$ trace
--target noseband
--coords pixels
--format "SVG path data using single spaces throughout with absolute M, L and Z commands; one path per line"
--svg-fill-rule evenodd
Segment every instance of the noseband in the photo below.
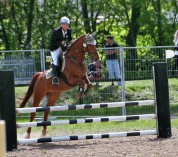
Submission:
M 96 45 L 96 41 L 92 36 L 88 36 L 91 38 L 87 41 L 87 37 L 86 36 L 83 43 L 83 47 L 86 49 L 86 53 L 87 51 L 90 56 L 91 54 L 91 52 L 89 50 L 88 45 Z M 95 50 L 95 52 L 96 52 L 96 51 Z

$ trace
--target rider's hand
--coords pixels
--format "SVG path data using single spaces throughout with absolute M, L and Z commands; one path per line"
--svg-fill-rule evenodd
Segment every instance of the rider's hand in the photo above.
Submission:
M 62 41 L 61 44 L 61 48 L 63 52 L 67 50 L 67 48 L 66 41 Z
M 61 45 L 65 45 L 65 41 L 63 41 L 62 40 Z
M 66 45 L 62 45 L 61 48 L 63 52 L 67 50 L 67 46 Z

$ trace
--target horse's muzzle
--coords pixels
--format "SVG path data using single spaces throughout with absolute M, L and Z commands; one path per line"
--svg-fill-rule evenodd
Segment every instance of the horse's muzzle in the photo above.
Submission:
M 96 54 L 91 56 L 91 59 L 96 62 L 97 61 L 99 60 L 99 56 L 97 52 L 96 53 Z

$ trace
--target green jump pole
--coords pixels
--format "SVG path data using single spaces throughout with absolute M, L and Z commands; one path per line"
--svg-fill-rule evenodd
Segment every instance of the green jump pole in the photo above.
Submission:
M 153 74 L 155 86 L 155 93 L 156 101 L 157 123 L 158 137 L 163 138 L 167 138 L 172 136 L 171 129 L 170 111 L 169 93 L 168 79 L 167 68 L 167 63 L 163 62 L 159 63 L 154 63 L 153 66 Z
M 14 150 L 12 149 L 17 149 L 17 138 L 16 121 L 15 103 L 15 97 L 14 80 L 14 75 L 13 71 L 0 71 L 0 118 L 3 120 L 5 120 L 6 126 L 6 137 L 7 151 Z

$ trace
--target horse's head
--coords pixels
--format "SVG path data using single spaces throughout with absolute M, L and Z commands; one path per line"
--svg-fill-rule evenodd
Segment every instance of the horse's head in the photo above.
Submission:
M 98 61 L 99 59 L 99 58 L 96 47 L 96 40 L 94 39 L 94 35 L 96 34 L 92 33 L 94 34 L 89 34 L 85 35 L 85 37 L 83 45 L 86 50 L 86 53 L 87 51 L 93 61 Z
M 88 35 L 83 35 L 74 40 L 71 44 L 65 55 L 66 56 L 74 59 L 80 61 L 78 62 L 83 62 L 85 59 L 85 54 L 87 51 L 89 55 L 93 61 L 98 61 L 99 59 L 99 58 L 96 48 L 96 40 L 94 38 L 94 34 L 86 34 Z

